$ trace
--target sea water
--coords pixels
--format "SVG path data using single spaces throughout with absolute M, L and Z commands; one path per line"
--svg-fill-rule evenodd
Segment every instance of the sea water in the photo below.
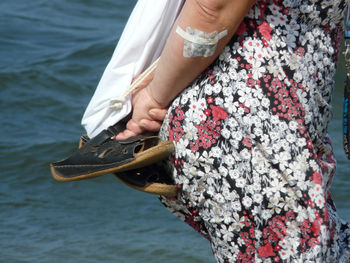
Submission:
M 1 0 L 0 5 L 0 263 L 56 263 L 107 262 L 170 263 L 181 262 L 185 263 L 214 262 L 209 243 L 188 226 L 180 221 L 163 207 L 155 196 L 145 194 L 126 187 L 110 175 L 90 180 L 66 183 L 59 183 L 52 179 L 49 169 L 49 163 L 70 155 L 76 147 L 80 134 L 84 132 L 80 124 L 81 117 L 111 56 L 136 0 Z M 341 130 L 342 87 L 344 76 L 344 62 L 340 60 L 336 89 L 334 94 L 335 118 L 330 127 L 338 162 L 338 168 L 332 190 L 339 213 L 345 220 L 350 221 L 350 164 L 342 151 Z

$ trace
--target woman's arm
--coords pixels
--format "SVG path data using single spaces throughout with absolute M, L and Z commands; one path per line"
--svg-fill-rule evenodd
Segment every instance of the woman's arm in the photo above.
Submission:
M 257 0 L 187 0 L 180 14 L 175 23 L 162 53 L 155 72 L 154 77 L 147 87 L 137 92 L 133 97 L 133 116 L 127 125 L 127 130 L 116 137 L 116 139 L 124 139 L 149 131 L 155 131 L 159 130 L 162 120 L 171 101 L 183 90 L 204 70 L 217 58 L 225 46 L 234 34 L 244 17 Z M 201 39 L 202 34 L 216 32 L 218 33 L 223 32 L 227 34 L 218 41 L 213 54 L 209 56 L 201 55 L 201 49 L 197 53 L 195 48 L 206 49 L 206 45 L 194 44 L 192 46 L 194 50 L 187 52 L 184 48 L 186 38 L 175 31 L 179 28 L 184 32 L 188 26 L 200 34 L 196 36 Z
M 155 100 L 161 105 L 165 107 L 188 85 L 217 58 L 227 43 L 233 36 L 244 17 L 256 1 L 254 0 L 187 0 L 174 26 L 163 51 L 153 80 L 148 87 L 150 93 Z M 215 52 L 212 56 L 206 57 L 195 57 L 189 58 L 183 56 L 184 40 L 180 35 L 175 32 L 177 26 L 184 30 L 188 27 L 204 32 L 209 33 L 216 31 L 221 32 L 227 30 L 227 35 L 219 41 Z

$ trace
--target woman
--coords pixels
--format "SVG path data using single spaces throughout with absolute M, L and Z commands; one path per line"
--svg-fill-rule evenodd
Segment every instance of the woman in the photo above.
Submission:
M 149 131 L 158 131 L 164 118 L 160 133 L 161 137 L 174 141 L 176 151 L 172 159 L 174 180 L 182 187 L 176 199 L 160 199 L 173 212 L 207 238 L 211 243 L 217 262 L 350 262 L 350 227 L 337 216 L 330 194 L 329 189 L 335 169 L 335 161 L 327 131 L 327 126 L 331 118 L 330 102 L 334 75 L 342 37 L 342 23 L 346 0 L 325 1 L 275 0 L 187 0 L 175 24 L 162 54 L 153 79 L 146 87 L 133 95 L 133 116 L 127 126 L 127 130 L 115 138 L 122 139 Z

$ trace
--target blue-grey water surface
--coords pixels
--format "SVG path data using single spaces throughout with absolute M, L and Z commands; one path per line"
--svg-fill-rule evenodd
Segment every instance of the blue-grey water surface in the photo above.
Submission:
M 157 197 L 141 193 L 126 187 L 110 176 L 78 182 L 60 183 L 53 180 L 49 170 L 49 163 L 67 157 L 77 146 L 77 142 L 83 130 L 80 125 L 80 119 L 109 60 L 128 17 L 136 1 L 131 0 L 1 0 L 0 6 L 0 263 L 47 263 L 64 262 L 73 263 L 136 262 L 141 263 L 214 262 L 208 242 L 171 214 L 158 202 Z M 332 188 L 339 214 L 350 222 L 350 165 L 343 152 L 341 138 L 341 120 L 343 69 L 345 63 L 341 59 L 334 98 L 335 118 L 330 128 L 338 161 L 338 169 Z

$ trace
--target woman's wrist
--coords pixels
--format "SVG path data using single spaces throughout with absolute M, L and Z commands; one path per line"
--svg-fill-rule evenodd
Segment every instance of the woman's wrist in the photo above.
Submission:
M 159 108 L 167 108 L 169 106 L 170 102 L 163 99 L 159 96 L 160 94 L 156 92 L 154 87 L 153 85 L 153 81 L 152 81 L 147 85 L 146 89 L 148 93 L 152 100 L 156 103 Z

